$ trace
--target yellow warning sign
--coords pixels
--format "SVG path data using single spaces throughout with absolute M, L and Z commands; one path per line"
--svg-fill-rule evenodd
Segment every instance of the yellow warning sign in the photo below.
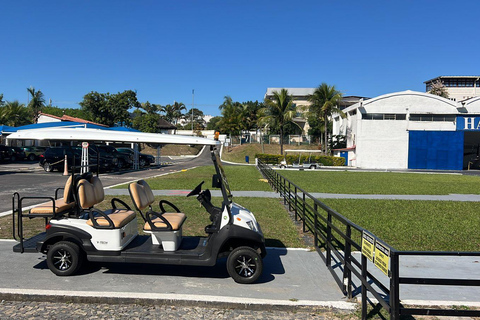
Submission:
M 374 251 L 375 239 L 372 235 L 364 231 L 362 233 L 362 254 L 371 261 L 373 262 L 374 255 Z
M 374 263 L 385 275 L 389 276 L 389 265 L 390 253 L 390 249 L 381 243 L 377 241 L 375 244 L 375 259 Z

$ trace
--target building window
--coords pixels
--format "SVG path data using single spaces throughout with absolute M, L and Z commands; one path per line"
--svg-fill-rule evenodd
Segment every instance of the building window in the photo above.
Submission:
M 455 122 L 457 116 L 453 115 L 441 115 L 421 114 L 411 114 L 409 118 L 410 121 L 415 121 L 436 122 Z
M 368 114 L 363 114 L 362 117 L 363 120 L 406 120 L 406 115 L 404 114 L 384 114 L 370 113 L 366 113 Z

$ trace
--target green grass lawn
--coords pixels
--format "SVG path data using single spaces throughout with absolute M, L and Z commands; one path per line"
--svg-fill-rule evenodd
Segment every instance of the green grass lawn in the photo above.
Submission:
M 477 229 L 480 224 L 480 216 L 478 212 L 479 204 L 473 202 L 427 201 L 383 200 L 319 199 L 330 207 L 356 224 L 368 230 L 397 250 L 422 251 L 480 251 L 480 234 Z M 359 241 L 359 235 L 356 240 Z
M 215 174 L 215 170 L 213 166 L 204 166 L 180 172 L 162 176 L 146 180 L 152 189 L 159 190 L 190 190 L 197 186 L 202 181 L 206 181 L 202 189 L 211 189 L 212 179 L 212 175 Z M 235 166 L 224 166 L 224 167 L 232 192 L 237 191 L 272 191 L 268 183 L 262 180 L 263 178 L 260 172 L 255 167 Z M 128 187 L 127 184 L 115 187 L 123 189 Z
M 278 199 L 248 198 L 237 197 L 235 201 L 253 212 L 263 231 L 266 241 L 266 246 L 277 247 L 305 247 L 305 244 L 291 220 L 288 214 Z M 174 204 L 187 215 L 187 219 L 183 226 L 183 234 L 186 236 L 207 236 L 203 229 L 210 223 L 209 215 L 194 197 L 189 198 L 183 197 L 157 197 L 154 206 L 158 211 L 158 201 L 162 199 L 166 199 Z M 44 219 L 24 219 L 24 229 L 26 238 L 33 236 L 44 231 Z M 12 216 L 0 217 L 0 239 L 8 239 L 12 238 Z M 112 196 L 107 196 L 105 200 L 97 206 L 100 210 L 109 208 Z M 137 214 L 138 228 L 141 233 L 144 223 L 140 215 Z M 119 196 L 120 199 L 133 207 L 131 200 L 129 196 Z M 211 199 L 214 205 L 221 206 L 221 198 L 213 198 Z
M 300 171 L 280 170 L 279 173 L 308 192 L 338 193 L 353 194 L 421 194 L 446 195 L 451 193 L 466 194 L 480 194 L 480 176 L 469 176 L 453 174 L 431 174 L 409 173 L 379 172 L 323 171 Z

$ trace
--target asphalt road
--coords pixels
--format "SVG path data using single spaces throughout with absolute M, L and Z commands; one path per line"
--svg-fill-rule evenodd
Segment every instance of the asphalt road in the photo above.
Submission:
M 62 175 L 62 172 L 46 172 L 34 162 L 25 162 L 21 163 L 10 163 L 0 165 L 0 215 L 4 214 L 12 209 L 12 196 L 15 192 L 19 193 L 21 197 L 42 196 L 49 196 L 54 197 L 55 189 L 63 187 L 68 177 Z M 174 160 L 172 164 L 158 168 L 152 167 L 137 171 L 125 171 L 100 174 L 102 182 L 105 187 L 138 179 L 142 179 L 155 176 L 174 171 L 177 171 L 198 166 L 212 165 L 209 149 L 205 148 L 202 154 L 196 158 L 189 158 Z M 37 199 L 24 202 L 23 207 L 38 204 L 46 201 Z

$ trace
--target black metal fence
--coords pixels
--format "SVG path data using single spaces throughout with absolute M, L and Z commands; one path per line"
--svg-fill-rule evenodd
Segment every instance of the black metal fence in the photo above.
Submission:
M 284 203 L 295 216 L 296 220 L 302 223 L 304 232 L 312 232 L 315 248 L 322 258 L 337 283 L 343 292 L 349 299 L 361 293 L 362 319 L 367 319 L 367 294 L 376 299 L 381 306 L 389 313 L 391 319 L 400 319 L 400 315 L 470 316 L 480 316 L 480 310 L 436 308 L 407 308 L 401 304 L 400 285 L 404 284 L 417 285 L 458 286 L 480 286 L 480 280 L 454 279 L 422 278 L 402 277 L 400 273 L 400 256 L 480 256 L 480 252 L 427 252 L 399 251 L 390 246 L 367 230 L 355 224 L 323 203 L 258 159 L 258 168 L 271 185 L 284 198 Z M 388 259 L 383 270 L 386 276 L 375 277 L 369 270 L 372 265 L 367 258 L 367 254 L 355 254 L 355 252 L 362 252 L 362 241 L 364 237 L 373 239 L 372 243 L 378 244 L 378 249 L 383 250 Z M 352 277 L 356 277 L 361 284 L 356 287 Z M 363 251 L 368 252 L 366 243 Z

